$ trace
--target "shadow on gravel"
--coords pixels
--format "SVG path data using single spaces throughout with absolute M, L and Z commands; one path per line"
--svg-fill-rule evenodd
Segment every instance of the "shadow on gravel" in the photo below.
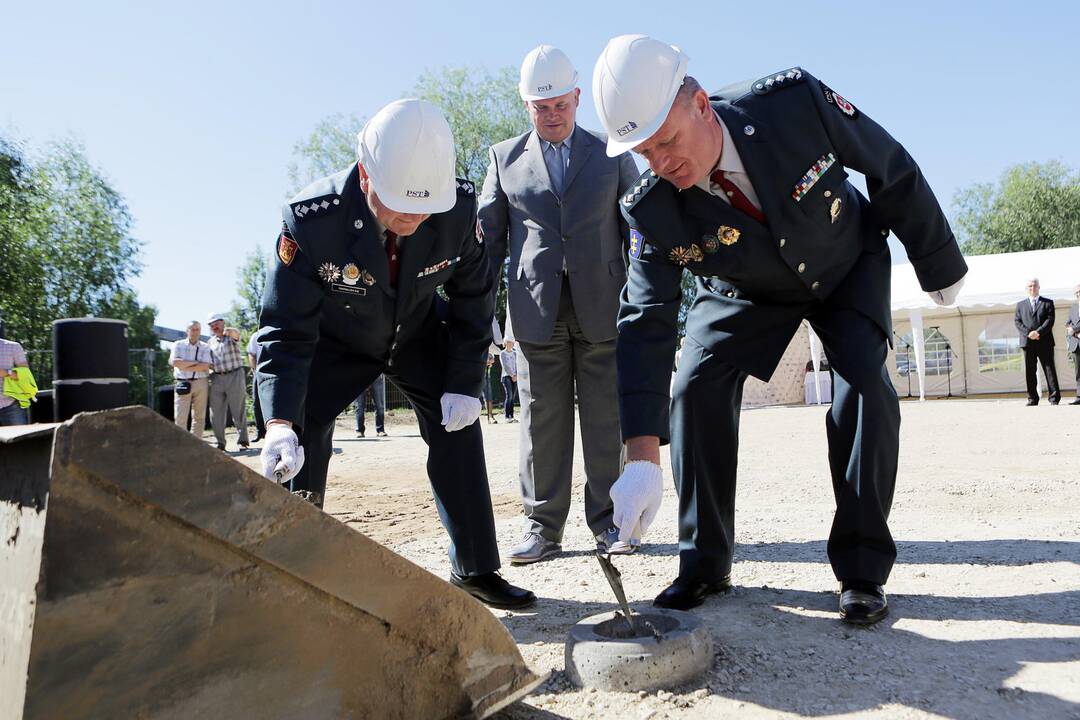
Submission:
M 715 638 L 716 656 L 712 670 L 698 682 L 673 690 L 678 699 L 703 688 L 713 697 L 722 697 L 804 717 L 868 712 L 887 704 L 948 718 L 1080 718 L 1080 704 L 1054 695 L 1054 675 L 1038 666 L 1080 661 L 1080 590 L 1023 595 L 1024 588 L 1002 583 L 1002 596 L 972 597 L 937 595 L 890 594 L 891 617 L 870 628 L 848 626 L 837 619 L 837 593 L 738 586 L 729 594 L 714 597 L 692 612 L 703 618 Z M 967 564 L 1013 566 L 1052 562 L 1080 562 L 1080 543 L 1019 540 L 900 543 L 900 560 L 910 564 Z M 585 616 L 614 609 L 614 603 L 590 602 L 544 597 L 545 616 L 522 613 L 502 620 L 519 644 L 561 643 L 572 625 Z M 740 561 L 825 563 L 825 542 L 740 545 L 736 552 L 735 583 Z M 498 717 L 512 719 L 561 717 L 543 710 L 519 705 Z M 708 716 L 708 697 L 680 707 L 694 708 L 687 717 Z M 675 555 L 675 545 L 647 545 L 644 555 Z M 553 687 L 545 693 L 567 692 Z M 633 603 L 641 611 L 648 603 Z M 630 708 L 637 699 L 627 696 Z
M 891 617 L 870 628 L 850 627 L 836 618 L 837 594 L 765 588 L 738 588 L 729 596 L 711 599 L 697 611 L 712 628 L 717 647 L 717 660 L 707 678 L 683 692 L 703 687 L 717 695 L 809 717 L 845 712 L 868 711 L 885 704 L 895 704 L 952 718 L 1080 717 L 1080 705 L 1047 693 L 1006 686 L 1007 681 L 1033 663 L 1062 663 L 1080 661 L 1080 637 L 1052 637 L 1063 626 L 1080 626 L 1080 591 L 1000 597 L 963 597 L 890 595 Z M 1049 625 L 1038 638 L 1000 637 L 1024 631 L 1019 627 L 963 626 L 971 621 L 1005 621 L 1027 625 Z

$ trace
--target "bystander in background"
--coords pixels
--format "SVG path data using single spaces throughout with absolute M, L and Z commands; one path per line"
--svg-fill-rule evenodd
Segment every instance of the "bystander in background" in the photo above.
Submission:
M 17 383 L 19 375 L 19 369 L 23 368 L 29 371 L 27 359 L 23 347 L 17 342 L 5 339 L 2 320 L 0 320 L 0 381 L 4 386 L 5 393 L 0 393 L 0 426 L 11 426 L 28 424 L 28 412 L 15 397 L 8 395 L 6 391 L 8 385 Z
M 174 342 L 169 358 L 169 364 L 174 370 L 174 421 L 177 426 L 186 428 L 191 413 L 190 431 L 197 437 L 201 437 L 205 424 L 209 392 L 208 378 L 211 358 L 209 347 L 200 340 L 201 326 L 198 321 L 192 320 L 186 326 L 187 337 Z
M 229 411 L 239 432 L 239 448 L 246 449 L 250 446 L 247 428 L 246 407 L 247 394 L 244 358 L 239 341 L 241 336 L 237 329 L 225 326 L 224 317 L 221 313 L 213 313 L 207 318 L 212 334 L 207 344 L 211 353 L 210 404 L 211 421 L 218 449 L 224 451 L 226 447 L 225 431 Z
M 504 417 L 508 423 L 518 422 L 514 419 L 514 403 L 516 392 L 518 374 L 517 365 L 517 359 L 512 339 L 506 338 L 504 342 L 504 348 L 500 354 L 501 372 L 501 379 L 504 390 Z

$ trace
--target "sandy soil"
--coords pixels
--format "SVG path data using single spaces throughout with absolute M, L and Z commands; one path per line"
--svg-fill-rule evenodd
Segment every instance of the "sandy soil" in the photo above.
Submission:
M 1080 718 L 1080 407 L 1024 407 L 1021 399 L 904 402 L 900 472 L 891 522 L 900 555 L 888 587 L 893 615 L 869 630 L 848 627 L 836 619 L 837 586 L 826 560 L 825 541 L 834 509 L 825 454 L 824 408 L 771 408 L 745 412 L 742 423 L 734 591 L 695 610 L 712 630 L 717 656 L 709 674 L 686 686 L 648 694 L 589 692 L 571 688 L 563 673 L 563 641 L 570 626 L 584 616 L 613 609 L 615 602 L 594 558 L 580 499 L 584 477 L 579 448 L 575 456 L 576 505 L 572 508 L 562 555 L 528 568 L 503 568 L 507 579 L 535 590 L 542 600 L 526 613 L 494 611 L 513 635 L 530 666 L 553 675 L 535 694 L 499 715 L 506 720 L 533 718 L 710 718 L 737 712 L 739 717 L 1008 718 Z M 447 574 L 446 545 L 423 470 L 425 447 L 407 412 L 389 420 L 389 439 L 354 438 L 351 425 L 340 425 L 325 509 L 335 516 L 437 574 Z M 642 610 L 677 572 L 675 493 L 671 486 L 642 554 L 617 560 L 631 603 Z M 501 550 L 517 542 L 523 527 L 517 493 L 518 424 L 489 425 L 482 419 Z M 255 449 L 237 458 L 256 467 Z

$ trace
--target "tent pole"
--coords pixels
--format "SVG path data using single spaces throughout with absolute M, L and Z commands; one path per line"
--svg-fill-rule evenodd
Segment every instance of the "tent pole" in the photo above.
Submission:
M 957 310 L 960 320 L 961 335 L 960 336 L 960 344 L 961 348 L 960 353 L 961 366 L 963 385 L 963 395 L 966 399 L 969 393 L 968 386 L 968 378 L 966 336 L 965 318 L 961 307 L 957 306 Z

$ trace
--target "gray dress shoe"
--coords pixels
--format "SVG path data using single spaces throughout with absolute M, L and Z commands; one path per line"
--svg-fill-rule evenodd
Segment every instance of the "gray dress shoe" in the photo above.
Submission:
M 561 544 L 548 540 L 537 533 L 530 532 L 526 534 L 522 542 L 512 549 L 508 559 L 512 565 L 520 565 L 533 563 L 562 551 Z
M 632 554 L 641 547 L 640 539 L 631 538 L 629 542 L 624 542 L 619 539 L 619 530 L 614 527 L 610 527 L 605 531 L 595 536 L 597 544 L 597 551 L 605 554 L 614 555 L 627 555 Z

